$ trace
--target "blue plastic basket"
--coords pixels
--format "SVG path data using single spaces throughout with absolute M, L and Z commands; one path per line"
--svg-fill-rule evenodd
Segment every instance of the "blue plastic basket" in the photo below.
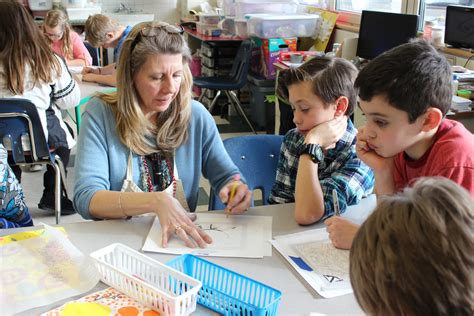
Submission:
M 227 315 L 264 316 L 276 315 L 278 305 L 281 299 L 281 292 L 264 284 L 203 259 L 192 255 L 187 254 L 178 257 L 168 262 L 167 265 L 185 274 L 202 282 L 202 288 L 198 291 L 197 303 L 222 314 Z

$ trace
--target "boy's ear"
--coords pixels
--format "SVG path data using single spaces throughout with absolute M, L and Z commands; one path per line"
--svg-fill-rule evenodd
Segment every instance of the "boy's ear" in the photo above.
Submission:
M 112 40 L 115 36 L 114 32 L 107 32 L 106 34 L 106 38 L 110 40 Z
M 347 97 L 343 96 L 342 96 L 338 98 L 335 103 L 335 115 L 333 116 L 337 117 L 345 114 L 348 107 L 348 103 L 349 101 Z
M 436 128 L 439 126 L 443 118 L 443 115 L 440 109 L 434 107 L 430 107 L 430 109 L 429 107 L 424 115 L 424 119 L 422 129 L 423 131 L 427 132 Z

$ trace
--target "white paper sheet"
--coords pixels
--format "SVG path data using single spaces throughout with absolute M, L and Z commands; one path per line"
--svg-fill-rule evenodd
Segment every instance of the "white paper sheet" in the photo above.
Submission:
M 0 286 L 1 290 L 0 301 L 0 315 L 9 315 L 37 307 L 50 304 L 63 299 L 83 293 L 93 288 L 98 282 L 100 278 L 98 273 L 89 257 L 82 254 L 69 240 L 62 232 L 45 225 L 45 232 L 40 236 L 7 244 L 0 247 Z
M 271 243 L 293 267 L 309 284 L 309 285 L 323 297 L 328 298 L 347 294 L 352 292 L 349 276 L 349 250 L 344 250 L 336 249 L 331 243 L 325 228 L 321 228 L 294 234 L 278 236 Z
M 349 251 L 337 249 L 330 242 L 326 228 L 320 228 L 306 231 L 294 234 L 284 235 L 275 237 L 271 243 L 301 276 L 308 282 L 311 287 L 323 297 L 328 298 L 347 294 L 352 292 L 349 277 Z M 346 211 L 342 216 L 358 224 L 362 223 L 376 207 L 376 195 L 373 194 L 363 199 L 358 205 L 349 206 Z
M 223 214 L 218 214 L 198 213 L 197 219 L 194 223 L 204 229 L 212 238 L 214 242 L 204 249 L 198 248 L 187 248 L 179 238 L 173 235 L 168 244 L 168 248 L 161 247 L 162 241 L 162 233 L 160 224 L 158 218 L 155 219 L 142 249 L 144 251 L 174 254 L 185 254 L 189 253 L 197 255 L 207 256 L 261 258 L 264 256 L 271 256 L 272 252 L 270 241 L 272 237 L 272 217 L 268 216 L 258 216 L 236 215 L 227 217 Z

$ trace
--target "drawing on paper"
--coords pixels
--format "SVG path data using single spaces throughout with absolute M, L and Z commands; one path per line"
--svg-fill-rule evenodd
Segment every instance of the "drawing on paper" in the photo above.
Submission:
M 349 250 L 343 250 L 335 248 L 330 241 L 320 242 L 322 241 L 294 245 L 295 248 L 308 265 L 316 272 L 321 275 L 331 284 L 343 281 L 349 282 Z
M 168 240 L 168 247 L 162 248 L 162 230 L 158 218 L 155 219 L 151 227 L 142 249 L 148 251 L 165 253 L 182 254 L 191 253 L 196 255 L 209 256 L 240 257 L 249 257 L 253 258 L 271 255 L 271 245 L 267 242 L 271 237 L 271 217 L 265 216 L 250 216 L 246 215 L 234 216 L 227 218 L 225 214 L 201 214 L 200 212 L 194 224 L 201 229 L 211 237 L 213 242 L 205 248 L 201 248 L 197 247 L 193 249 L 186 247 L 182 240 L 176 234 L 172 234 Z
M 196 226 L 205 231 L 209 234 L 216 232 L 215 235 L 218 232 L 222 233 L 226 238 L 229 238 L 231 233 L 233 233 L 230 231 L 237 229 L 237 226 L 231 225 L 218 224 L 214 224 L 210 223 L 212 224 L 196 224 L 198 225 Z

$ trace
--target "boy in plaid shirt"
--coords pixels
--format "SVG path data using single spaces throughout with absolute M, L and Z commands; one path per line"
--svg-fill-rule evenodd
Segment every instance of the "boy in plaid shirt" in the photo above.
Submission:
M 317 57 L 296 68 L 292 68 L 280 72 L 278 83 L 278 94 L 288 100 L 293 110 L 296 128 L 286 133 L 281 149 L 275 183 L 269 199 L 270 203 L 284 203 L 295 202 L 295 219 L 299 224 L 308 225 L 334 214 L 333 190 L 337 192 L 338 201 L 341 212 L 345 211 L 348 205 L 357 204 L 363 197 L 372 192 L 374 182 L 373 171 L 357 157 L 355 148 L 357 131 L 347 116 L 352 114 L 357 101 L 357 91 L 352 87 L 358 71 L 351 63 L 341 58 Z

